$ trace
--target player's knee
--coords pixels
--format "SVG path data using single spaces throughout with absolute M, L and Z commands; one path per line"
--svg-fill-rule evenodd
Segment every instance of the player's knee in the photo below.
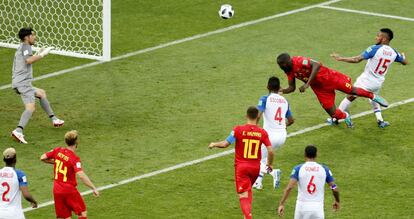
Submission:
M 46 98 L 46 91 L 42 89 L 37 89 L 36 92 L 36 97 L 41 98 Z
M 33 112 L 35 111 L 35 104 L 33 103 L 29 103 L 31 104 L 26 104 L 25 106 L 25 110 Z

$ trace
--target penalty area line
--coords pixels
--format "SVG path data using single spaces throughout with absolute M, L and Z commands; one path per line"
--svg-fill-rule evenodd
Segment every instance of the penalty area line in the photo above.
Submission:
M 175 170 L 201 163 L 210 160 L 228 155 L 234 153 L 234 149 L 230 149 L 216 154 L 211 155 L 198 159 L 182 163 L 166 168 L 155 171 L 120 181 L 116 183 L 110 184 L 96 188 L 100 191 L 109 189 L 123 185 L 133 182 L 165 173 Z M 292 137 L 323 128 L 330 125 L 326 123 L 316 125 L 288 134 L 287 137 Z M 397 107 L 405 104 L 414 102 L 414 98 L 412 98 L 390 104 L 388 108 L 382 109 L 385 110 Z M 365 116 L 374 113 L 370 110 L 366 111 L 351 116 L 353 119 Z M 37 209 L 51 205 L 55 204 L 52 200 L 44 203 L 39 204 Z M 81 193 L 82 196 L 84 196 L 92 193 L 92 190 L 88 190 Z M 34 208 L 24 208 L 24 212 L 35 210 Z
M 86 68 L 110 62 L 124 59 L 149 52 L 179 44 L 194 40 L 203 38 L 232 30 L 256 24 L 277 18 L 309 10 L 315 8 L 332 4 L 343 0 L 330 0 L 325 2 L 324 2 L 300 8 L 269 16 L 254 20 L 241 23 L 224 28 L 192 36 L 177 40 L 151 47 L 145 49 L 139 50 L 122 55 L 114 57 L 108 62 L 104 62 L 98 61 L 58 71 L 40 76 L 33 79 L 33 81 L 36 81 L 65 74 L 68 73 Z M 0 90 L 11 88 L 11 83 L 6 85 L 0 86 Z
M 388 18 L 401 20 L 414 22 L 414 18 L 405 17 L 392 15 L 385 14 L 372 12 L 357 10 L 344 8 L 328 6 L 327 5 L 323 5 L 318 7 L 321 8 L 333 10 L 359 14 L 374 16 Z

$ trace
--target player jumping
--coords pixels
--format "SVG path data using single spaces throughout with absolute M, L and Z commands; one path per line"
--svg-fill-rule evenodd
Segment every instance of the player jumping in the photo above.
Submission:
M 280 90 L 285 94 L 295 91 L 296 87 L 295 77 L 305 83 L 299 88 L 300 92 L 304 92 L 307 88 L 311 87 L 325 111 L 329 114 L 331 118 L 338 120 L 343 119 L 349 128 L 353 127 L 350 114 L 335 107 L 335 89 L 345 93 L 364 97 L 368 98 L 378 103 L 382 106 L 387 107 L 388 103 L 383 98 L 378 95 L 355 86 L 352 86 L 351 82 L 351 78 L 339 72 L 324 66 L 321 63 L 305 57 L 299 56 L 290 57 L 290 55 L 286 53 L 282 53 L 277 58 L 277 63 L 281 69 L 285 72 L 288 78 L 289 87 Z
M 394 61 L 399 62 L 404 65 L 408 64 L 406 59 L 404 53 L 399 54 L 396 50 L 389 46 L 390 42 L 393 38 L 393 32 L 387 28 L 382 28 L 377 34 L 375 40 L 376 44 L 367 48 L 362 54 L 352 57 L 342 57 L 335 53 L 330 55 L 338 61 L 341 61 L 351 63 L 359 63 L 363 60 L 368 60 L 365 66 L 364 72 L 359 76 L 354 84 L 354 86 L 360 87 L 375 94 L 379 94 L 381 88 L 390 66 Z M 384 120 L 381 113 L 381 108 L 379 104 L 369 99 L 370 103 L 377 119 L 378 127 L 383 128 L 389 126 L 389 122 L 385 121 Z M 349 95 L 345 98 L 344 98 L 338 108 L 343 111 L 348 111 L 352 101 L 358 98 L 354 95 Z M 328 123 L 333 121 L 328 119 Z

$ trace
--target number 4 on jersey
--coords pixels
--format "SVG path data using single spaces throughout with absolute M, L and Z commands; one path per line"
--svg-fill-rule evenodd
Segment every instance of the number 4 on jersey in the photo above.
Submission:
M 279 122 L 279 124 L 281 124 L 283 120 L 282 114 L 282 110 L 281 107 L 278 107 L 276 111 L 276 113 L 274 119 L 275 120 Z

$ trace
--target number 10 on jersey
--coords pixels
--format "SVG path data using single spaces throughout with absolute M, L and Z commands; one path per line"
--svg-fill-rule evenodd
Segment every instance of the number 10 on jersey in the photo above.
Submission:
M 260 142 L 259 140 L 251 139 L 243 139 L 244 147 L 244 158 L 253 159 L 257 159 L 258 157 L 258 151 L 260 147 Z

